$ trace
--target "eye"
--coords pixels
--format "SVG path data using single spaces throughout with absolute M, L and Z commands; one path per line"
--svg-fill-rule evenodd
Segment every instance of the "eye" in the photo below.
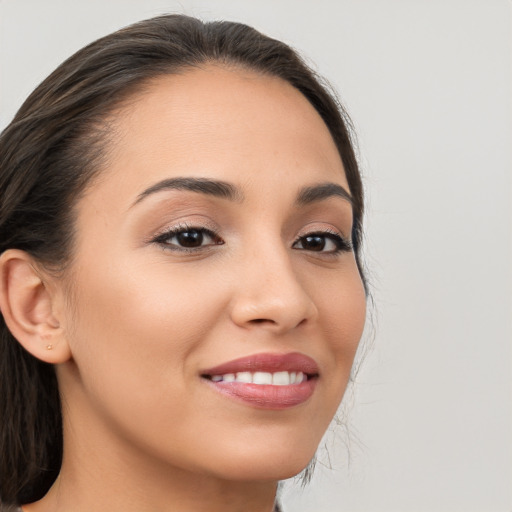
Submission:
M 295 241 L 292 247 L 296 249 L 304 250 L 314 252 L 332 253 L 347 252 L 352 250 L 351 242 L 340 235 L 336 233 L 326 232 L 315 232 L 302 236 Z
M 181 226 L 158 235 L 153 241 L 171 250 L 184 251 L 191 251 L 214 245 L 220 245 L 224 243 L 214 232 L 206 228 L 198 227 L 185 227 Z

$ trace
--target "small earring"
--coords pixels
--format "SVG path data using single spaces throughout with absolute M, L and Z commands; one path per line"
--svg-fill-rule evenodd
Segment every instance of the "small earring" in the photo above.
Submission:
M 46 347 L 47 350 L 52 350 L 53 346 L 52 344 L 48 344 Z

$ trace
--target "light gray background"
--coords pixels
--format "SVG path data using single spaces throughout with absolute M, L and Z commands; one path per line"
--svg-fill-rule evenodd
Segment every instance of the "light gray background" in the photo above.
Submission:
M 377 311 L 375 345 L 358 374 L 348 436 L 342 428 L 327 438 L 330 452 L 320 451 L 321 462 L 314 481 L 304 493 L 292 485 L 284 491 L 285 511 L 346 512 L 491 512 L 512 510 L 512 299 L 511 143 L 512 139 L 511 2 L 506 0 L 257 0 L 172 0 L 0 0 L 0 128 L 5 126 L 28 93 L 65 58 L 86 43 L 131 22 L 165 12 L 183 12 L 208 19 L 223 18 L 244 21 L 295 46 L 333 83 L 354 118 L 360 139 L 361 157 L 368 194 L 367 242 L 366 251 Z

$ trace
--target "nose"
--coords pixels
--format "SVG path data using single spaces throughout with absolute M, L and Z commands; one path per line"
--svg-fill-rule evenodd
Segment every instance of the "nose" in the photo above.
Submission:
M 257 326 L 277 334 L 286 332 L 315 319 L 318 313 L 316 305 L 304 287 L 297 272 L 293 267 L 289 252 L 283 246 L 282 250 L 253 253 L 241 267 L 240 272 L 236 277 L 236 291 L 234 295 L 231 310 L 231 318 L 234 323 L 245 328 L 253 328 Z

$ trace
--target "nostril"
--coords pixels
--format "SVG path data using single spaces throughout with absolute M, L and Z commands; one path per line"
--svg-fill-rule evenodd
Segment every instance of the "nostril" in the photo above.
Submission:
M 264 295 L 253 295 L 251 289 L 247 293 L 245 289 L 240 295 L 235 297 L 231 312 L 231 318 L 235 324 L 246 328 L 269 329 L 275 332 L 284 332 L 308 324 L 310 319 L 316 317 L 316 308 L 310 297 L 302 290 L 293 289 L 295 295 L 289 294 L 285 296 L 280 296 L 280 290 L 266 290 Z

